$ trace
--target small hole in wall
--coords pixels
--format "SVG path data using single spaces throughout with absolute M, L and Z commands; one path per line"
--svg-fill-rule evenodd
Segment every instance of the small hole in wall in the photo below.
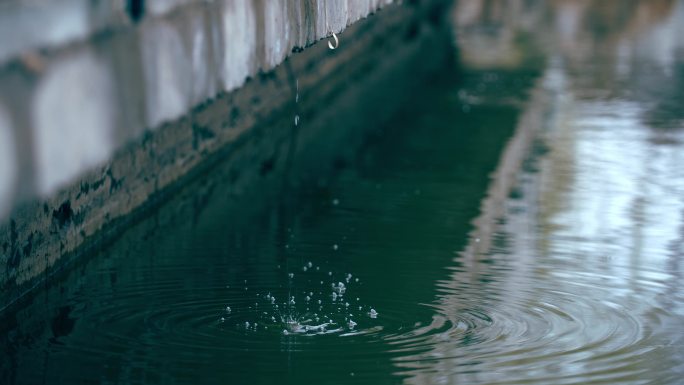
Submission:
M 127 11 L 131 19 L 135 22 L 139 21 L 143 17 L 144 11 L 144 0 L 127 0 Z

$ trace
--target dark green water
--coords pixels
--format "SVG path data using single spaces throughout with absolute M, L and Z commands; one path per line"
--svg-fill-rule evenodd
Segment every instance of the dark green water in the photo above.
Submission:
M 2 321 L 0 375 L 9 383 L 221 383 L 396 383 L 406 376 L 394 360 L 427 349 L 414 347 L 415 338 L 441 330 L 432 326 L 438 280 L 447 278 L 457 252 L 463 248 L 500 154 L 516 123 L 519 110 L 510 106 L 485 105 L 463 112 L 458 94 L 460 81 L 451 68 L 385 128 L 371 134 L 356 156 L 332 177 L 285 190 L 275 203 L 253 207 L 247 195 L 231 202 L 218 194 L 202 194 L 203 210 L 189 223 L 167 229 L 149 224 L 164 220 L 166 207 L 35 298 L 30 305 Z M 518 87 L 502 86 L 514 97 L 530 86 L 533 75 L 524 73 L 509 75 Z M 473 309 L 473 316 L 488 319 L 486 314 Z
M 684 47 L 674 39 L 684 17 L 684 2 L 633 3 L 620 9 L 627 32 L 583 29 L 572 39 L 542 23 L 513 44 L 538 44 L 529 39 L 559 39 L 547 49 L 534 48 L 534 60 L 512 63 L 507 38 L 530 26 L 538 9 L 544 20 L 568 20 L 586 10 L 580 2 L 523 9 L 520 26 L 515 23 L 519 2 L 486 2 L 487 17 L 474 17 L 473 2 L 459 2 L 460 25 L 462 62 L 471 69 L 450 68 L 415 93 L 411 101 L 386 126 L 373 129 L 353 157 L 335 160 L 335 172 L 299 180 L 296 170 L 285 176 L 298 183 L 266 183 L 242 194 L 229 194 L 213 171 L 95 255 L 52 283 L 17 311 L 0 318 L 0 384 L 275 384 L 409 383 L 420 384 L 681 384 L 684 378 L 684 152 Z M 612 7 L 601 1 L 586 20 L 599 26 Z M 497 11 L 496 4 L 512 4 L 513 10 Z

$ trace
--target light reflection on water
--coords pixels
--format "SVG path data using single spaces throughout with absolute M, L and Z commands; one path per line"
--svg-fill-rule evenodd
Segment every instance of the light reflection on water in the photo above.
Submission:
M 563 97 L 544 99 L 553 113 L 544 129 L 538 133 L 537 145 L 545 147 L 535 156 L 533 148 L 524 171 L 517 176 L 516 194 L 503 202 L 505 211 L 492 227 L 490 247 L 460 257 L 449 280 L 442 281 L 435 318 L 450 327 L 434 326 L 433 331 L 411 345 L 429 347 L 428 352 L 400 357 L 396 364 L 411 374 L 410 383 L 678 383 L 684 375 L 684 290 L 682 286 L 684 229 L 684 129 L 668 133 L 673 141 L 663 144 L 652 140 L 658 133 L 644 123 L 645 105 L 632 100 L 584 99 L 570 88 L 548 90 Z M 572 79 L 563 79 L 562 68 L 550 68 L 547 77 L 555 77 L 555 87 L 569 87 Z M 483 241 L 476 229 L 470 244 Z
M 654 24 L 639 27 L 639 33 L 622 35 L 615 44 L 594 34 L 571 45 L 589 45 L 588 51 L 563 50 L 562 46 L 547 48 L 550 58 L 544 79 L 545 97 L 534 100 L 545 111 L 546 121 L 538 132 L 513 188 L 514 194 L 500 200 L 500 212 L 485 204 L 468 246 L 455 262 L 450 278 L 439 282 L 440 292 L 433 317 L 440 322 L 420 339 L 412 339 L 412 347 L 426 347 L 425 351 L 400 357 L 394 361 L 409 376 L 408 383 L 490 384 L 553 383 L 677 384 L 684 378 L 684 289 L 681 284 L 684 267 L 684 102 L 680 86 L 684 80 L 684 44 L 673 40 L 684 21 L 684 2 L 655 2 L 654 9 L 666 3 L 673 9 Z M 480 54 L 466 45 L 471 65 L 487 68 L 509 66 L 509 60 Z M 469 34 L 482 18 L 464 30 Z M 570 2 L 557 8 L 574 8 Z M 487 37 L 500 43 L 507 39 Z

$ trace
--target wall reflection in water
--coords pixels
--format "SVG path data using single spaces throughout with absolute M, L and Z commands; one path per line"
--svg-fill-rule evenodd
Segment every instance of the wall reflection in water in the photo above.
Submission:
M 684 269 L 684 42 L 684 1 L 461 1 L 451 15 L 458 26 L 456 37 L 464 64 L 470 71 L 491 74 L 521 70 L 543 62 L 545 73 L 527 111 L 541 116 L 509 195 L 491 188 L 468 244 L 454 261 L 450 279 L 437 283 L 440 291 L 433 323 L 414 343 L 425 351 L 395 360 L 412 383 L 538 383 L 542 384 L 597 383 L 679 383 L 684 375 L 684 289 L 681 284 Z M 504 155 L 499 167 L 506 170 L 516 158 Z M 524 121 L 518 128 L 517 138 L 530 129 Z

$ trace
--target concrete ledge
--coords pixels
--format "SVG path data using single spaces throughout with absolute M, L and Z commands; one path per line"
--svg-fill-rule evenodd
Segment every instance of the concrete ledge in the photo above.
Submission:
M 165 120 L 150 131 L 142 130 L 145 111 L 125 109 L 110 127 L 114 131 L 125 128 L 143 138 L 135 141 L 120 139 L 122 146 L 101 147 L 99 151 L 82 150 L 73 165 L 105 160 L 104 165 L 97 166 L 46 199 L 35 199 L 15 207 L 9 220 L 0 225 L 0 276 L 0 309 L 8 306 L 69 264 L 102 245 L 166 200 L 189 182 L 221 165 L 221 183 L 238 195 L 253 186 L 274 183 L 291 169 L 308 170 L 299 174 L 324 172 L 330 165 L 321 154 L 339 154 L 345 147 L 354 148 L 351 138 L 388 118 L 426 74 L 443 64 L 450 50 L 450 32 L 442 16 L 448 1 L 432 0 L 413 4 L 387 6 L 378 16 L 355 24 L 342 35 L 340 49 L 331 52 L 325 44 L 316 44 L 295 55 L 270 71 L 253 76 L 240 88 L 218 93 L 175 119 Z M 51 69 L 55 74 L 40 79 L 38 109 L 49 109 L 65 79 L 86 73 L 92 81 L 74 93 L 79 96 L 63 106 L 75 114 L 81 104 L 98 113 L 83 117 L 89 126 L 103 126 L 98 117 L 107 116 L 112 107 L 91 99 L 91 93 L 103 88 L 122 88 L 109 79 L 97 53 L 77 50 L 56 60 Z M 85 142 L 97 145 L 111 138 L 97 133 L 79 134 L 72 126 L 83 124 L 67 116 L 44 123 L 61 129 L 62 135 L 45 142 L 45 163 L 51 166 L 55 161 L 49 156 L 71 151 Z M 103 37 L 102 44 L 112 48 L 102 52 L 112 52 L 127 47 L 126 32 L 116 36 Z M 8 119 L 0 108 L 0 134 L 9 137 L 17 132 L 6 128 L 18 120 L 12 114 Z M 3 81 L 27 82 L 26 73 L 12 71 Z M 16 141 L 36 139 L 30 135 L 17 135 Z M 131 77 L 144 78 L 144 72 L 131 71 Z M 141 96 L 132 90 L 128 97 L 140 101 Z M 295 115 L 299 116 L 299 125 L 294 125 Z M 118 63 L 119 68 L 126 68 L 127 63 Z M 123 121 L 140 123 L 126 126 Z M 27 154 L 15 154 L 20 160 Z M 131 106 L 140 105 L 128 100 Z

